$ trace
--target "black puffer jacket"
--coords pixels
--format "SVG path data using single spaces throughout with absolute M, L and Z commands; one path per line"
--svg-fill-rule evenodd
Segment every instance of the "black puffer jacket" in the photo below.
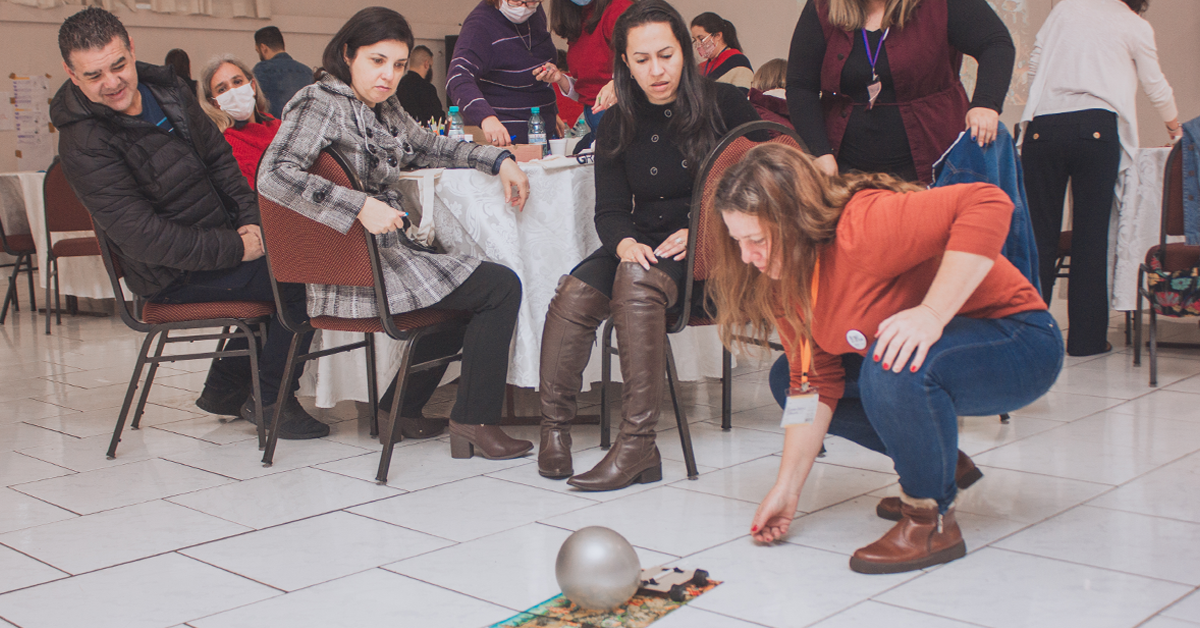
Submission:
M 91 101 L 68 79 L 51 101 L 51 120 L 61 133 L 59 149 L 64 174 L 96 224 L 116 247 L 129 289 L 142 296 L 153 296 L 187 271 L 232 268 L 241 262 L 244 251 L 238 226 L 260 223 L 256 197 L 239 169 L 226 140 L 202 110 L 194 94 L 169 68 L 137 63 L 138 81 L 149 88 L 175 129 L 172 134 L 137 117 L 125 115 Z

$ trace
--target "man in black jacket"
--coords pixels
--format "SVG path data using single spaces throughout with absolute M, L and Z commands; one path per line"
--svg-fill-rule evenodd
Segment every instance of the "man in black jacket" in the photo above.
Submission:
M 264 253 L 257 199 L 241 173 L 228 144 L 183 82 L 165 67 L 137 63 L 128 33 L 113 13 L 89 7 L 69 17 L 60 28 L 59 44 L 69 78 L 51 102 L 51 119 L 61 133 L 59 149 L 64 174 L 93 219 L 96 228 L 108 237 L 124 270 L 127 287 L 154 303 L 189 303 L 229 300 L 274 301 Z M 307 414 L 294 399 L 294 381 L 280 394 L 281 380 L 292 335 L 273 318 L 258 362 L 265 416 L 272 417 L 278 396 L 285 403 L 279 438 L 316 438 L 328 434 L 329 427 Z M 249 358 L 215 360 L 197 405 L 209 413 L 241 416 L 257 423 L 249 393 Z M 280 284 L 291 317 L 306 317 L 303 285 Z
M 413 48 L 409 56 L 409 70 L 398 85 L 397 95 L 403 109 L 421 125 L 429 126 L 431 122 L 446 123 L 446 114 L 443 108 L 436 88 L 431 82 L 433 56 L 431 50 L 422 44 Z

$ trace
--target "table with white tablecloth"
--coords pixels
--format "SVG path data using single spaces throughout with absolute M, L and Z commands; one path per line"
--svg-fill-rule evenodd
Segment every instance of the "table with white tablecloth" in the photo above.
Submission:
M 1136 309 L 1138 270 L 1148 250 L 1160 242 L 1163 184 L 1167 159 L 1171 149 L 1167 147 L 1141 148 L 1137 153 L 1133 166 L 1124 173 L 1119 181 L 1115 208 L 1110 226 L 1109 244 L 1111 309 L 1127 311 Z M 1182 240 L 1180 236 L 1169 241 Z
M 558 157 L 519 164 L 530 180 L 530 198 L 522 212 L 505 205 L 499 179 L 474 170 L 458 169 L 417 171 L 408 177 L 418 182 L 415 197 L 421 199 L 423 214 L 419 230 L 422 236 L 433 235 L 447 251 L 472 255 L 510 267 L 522 280 L 523 298 L 511 351 L 508 383 L 535 389 L 539 381 L 540 342 L 545 315 L 560 277 L 600 246 L 593 222 L 595 195 L 593 166 L 579 163 L 573 158 Z M 325 357 L 307 369 L 302 394 L 316 394 L 318 407 L 331 407 L 341 400 L 367 401 L 362 351 Z M 721 346 L 713 327 L 690 328 L 671 337 L 681 380 L 721 377 Z M 395 375 L 399 361 L 397 343 L 377 333 L 377 364 L 381 392 Z M 330 346 L 354 341 L 356 334 L 324 331 L 314 346 Z M 585 386 L 600 379 L 600 352 L 597 344 L 584 378 Z M 614 379 L 620 380 L 618 361 L 614 359 Z M 457 371 L 456 363 L 446 375 L 453 378 Z
M 16 202 L 5 202 L 0 205 L 0 211 L 6 233 L 31 233 L 37 250 L 37 264 L 39 271 L 39 285 L 45 289 L 47 280 L 45 215 L 43 191 L 44 172 L 0 173 L 0 178 L 19 189 L 22 207 L 18 207 Z M 62 258 L 58 261 L 60 294 L 96 299 L 113 298 L 111 284 L 100 256 Z M 61 232 L 55 234 L 55 241 L 71 237 L 92 236 L 92 231 L 78 232 Z M 6 194 L 5 199 L 13 198 Z

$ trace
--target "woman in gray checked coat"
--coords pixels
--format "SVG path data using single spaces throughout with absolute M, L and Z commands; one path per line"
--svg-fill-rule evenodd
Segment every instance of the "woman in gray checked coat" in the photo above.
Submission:
M 486 458 L 504 459 L 522 456 L 532 450 L 531 442 L 509 438 L 498 428 L 506 379 L 509 347 L 521 298 L 520 281 L 509 268 L 463 255 L 429 253 L 410 246 L 402 232 L 405 217 L 396 188 L 402 168 L 411 164 L 426 167 L 469 167 L 500 176 L 506 199 L 520 209 L 528 196 L 528 181 L 506 150 L 451 140 L 421 129 L 401 107 L 395 94 L 414 40 L 406 19 L 391 9 L 372 7 L 356 13 L 334 37 L 323 53 L 323 75 L 317 83 L 301 90 L 286 106 L 281 127 L 264 156 L 258 178 L 258 191 L 266 198 L 346 234 L 356 220 L 379 238 L 389 305 L 394 314 L 424 308 L 470 311 L 473 315 L 463 329 L 441 336 L 430 336 L 415 348 L 414 360 L 421 361 L 463 349 L 462 377 L 449 425 L 454 457 L 469 457 L 475 449 Z M 308 285 L 308 314 L 369 319 L 378 316 L 373 289 L 352 286 Z M 434 436 L 441 432 L 442 423 L 421 417 L 421 410 L 441 378 L 444 367 L 411 376 L 400 414 L 403 435 L 418 438 Z M 344 155 L 367 191 L 357 192 L 305 172 L 327 146 Z M 381 400 L 381 406 L 390 406 L 394 385 Z

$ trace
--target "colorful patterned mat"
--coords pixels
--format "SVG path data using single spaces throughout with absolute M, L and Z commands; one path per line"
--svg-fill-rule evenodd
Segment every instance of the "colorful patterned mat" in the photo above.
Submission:
M 504 621 L 494 624 L 488 628 L 643 628 L 722 583 L 711 579 L 705 586 L 688 585 L 684 602 L 674 602 L 664 596 L 638 593 L 620 609 L 613 611 L 593 611 L 580 608 L 560 594 L 526 611 Z

